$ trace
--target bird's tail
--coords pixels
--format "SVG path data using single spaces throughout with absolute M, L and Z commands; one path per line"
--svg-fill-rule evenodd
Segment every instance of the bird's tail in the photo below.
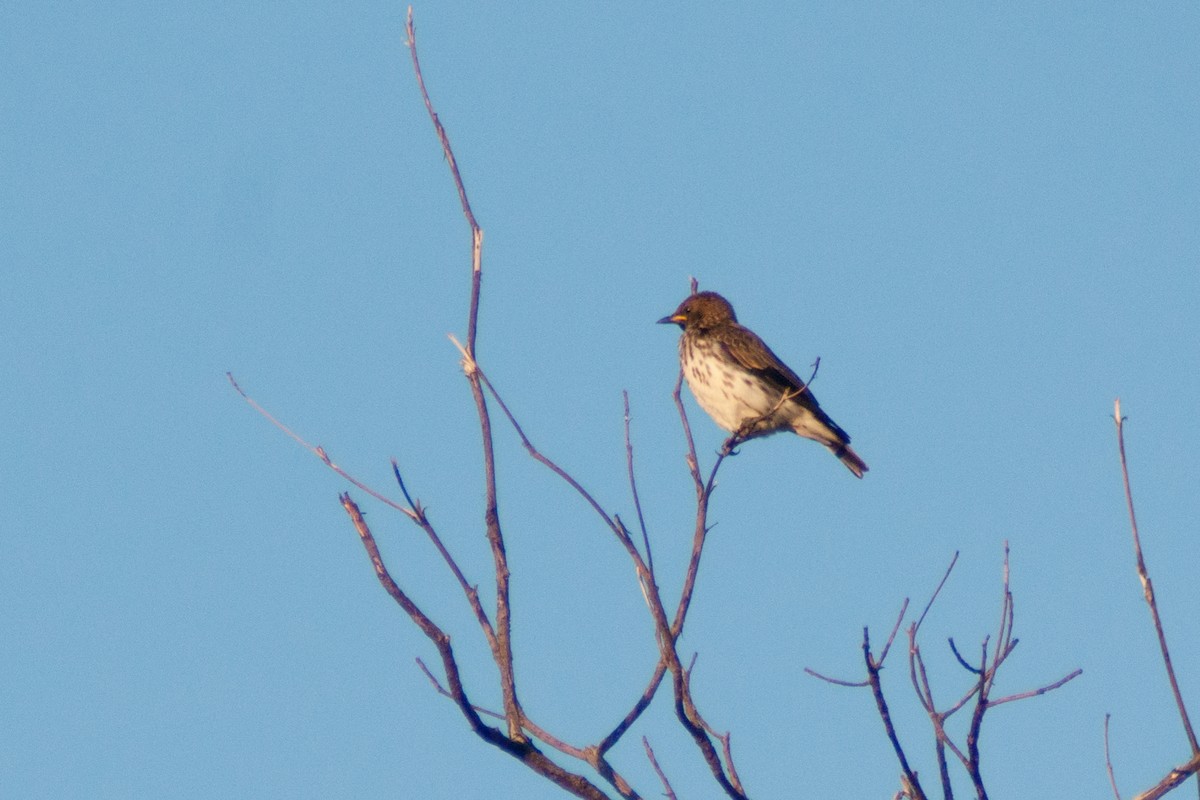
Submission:
M 870 468 L 849 445 L 843 442 L 843 443 L 832 444 L 826 445 L 835 456 L 857 477 L 861 479 Z
M 817 441 L 828 449 L 857 477 L 861 479 L 868 470 L 868 466 L 849 445 L 849 436 L 817 407 L 806 409 L 791 421 L 793 431 L 800 436 Z

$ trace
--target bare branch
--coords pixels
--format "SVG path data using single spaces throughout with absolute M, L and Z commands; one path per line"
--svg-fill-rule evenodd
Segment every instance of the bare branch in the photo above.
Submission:
M 544 465 L 570 485 L 593 509 L 605 523 L 619 538 L 625 535 L 623 526 L 618 526 L 613 519 L 578 481 L 556 463 L 537 449 L 525 433 L 523 428 L 479 365 L 475 363 L 473 367 L 474 374 L 495 400 L 517 434 L 529 455 Z M 454 336 L 449 336 L 451 341 L 466 358 L 467 352 Z
M 414 660 L 438 693 L 447 698 L 454 699 L 453 695 L 446 689 L 442 685 L 435 675 L 434 676 L 422 659 L 419 657 Z M 479 714 L 487 716 L 503 721 L 506 719 L 504 715 L 477 705 L 471 705 Z
M 627 463 L 627 468 L 632 498 L 635 508 L 639 526 L 642 535 L 647 565 L 652 581 L 654 580 L 654 569 L 652 553 L 637 486 L 634 469 L 633 449 L 631 435 L 631 418 L 628 391 L 623 391 L 624 419 L 624 427 Z
M 501 657 L 499 642 L 491 622 L 480 600 L 477 587 L 468 582 L 457 563 L 443 543 L 419 502 L 411 498 L 401 476 L 397 462 L 392 460 L 393 473 L 402 492 L 414 511 L 413 520 L 425 533 L 451 571 L 464 593 L 489 646 L 495 660 Z
M 227 378 L 232 386 L 245 401 L 261 415 L 292 439 L 319 458 L 328 468 L 355 486 L 373 497 L 414 520 L 419 517 L 416 509 L 403 506 L 362 482 L 335 464 L 322 447 L 310 444 L 260 405 L 243 390 L 231 373 L 227 372 Z
M 472 279 L 468 321 L 467 343 L 464 352 L 463 369 L 471 388 L 479 419 L 482 440 L 485 486 L 485 527 L 495 566 L 496 588 L 496 607 L 495 622 L 498 657 L 496 661 L 499 669 L 509 737 L 516 740 L 524 739 L 522 728 L 523 713 L 517 696 L 511 642 L 511 628 L 509 594 L 510 575 L 498 509 L 493 440 L 490 418 L 475 359 L 477 327 L 481 282 L 481 256 L 483 233 L 472 212 L 463 181 L 446 132 L 434 108 L 420 67 L 411 5 L 408 10 L 406 32 L 413 68 L 423 101 L 450 168 L 464 214 L 472 234 Z
M 1190 720 L 1175 674 L 1156 601 L 1152 582 L 1145 563 L 1133 504 L 1126 458 L 1123 431 L 1124 418 L 1121 414 L 1119 397 L 1114 404 L 1114 419 L 1116 428 L 1123 485 L 1130 519 L 1137 571 L 1142 585 L 1145 599 L 1149 607 L 1169 681 L 1184 729 L 1193 754 L 1200 754 L 1200 746 Z
M 600 743 L 597 747 L 598 751 L 602 755 L 612 748 L 649 705 L 656 693 L 667 670 L 666 662 L 660 658 L 650 682 L 631 710 L 618 724 Z
M 1200 753 L 1197 753 L 1186 763 L 1171 770 L 1160 782 L 1150 789 L 1135 796 L 1132 800 L 1157 800 L 1176 788 L 1193 775 L 1200 771 Z
M 528 453 L 558 475 L 580 494 L 613 531 L 634 562 L 658 636 L 660 648 L 660 661 L 672 674 L 677 716 L 696 743 L 719 784 L 733 798 L 745 797 L 731 760 L 724 763 L 709 737 L 707 725 L 696 707 L 687 684 L 687 677 L 675 648 L 693 589 L 707 529 L 705 525 L 708 499 L 715 481 L 715 476 L 723 457 L 719 455 L 707 483 L 697 480 L 701 488 L 698 492 L 697 533 L 675 624 L 668 623 L 662 603 L 649 572 L 649 568 L 637 549 L 628 531 L 618 518 L 609 516 L 589 492 L 568 473 L 536 448 L 486 375 L 476 362 L 470 360 L 470 373 L 493 397 L 517 433 Z M 631 721 L 640 715 L 651 699 L 661 677 L 657 675 L 627 718 Z M 610 735 L 618 738 L 628 729 L 624 720 Z M 616 741 L 607 737 L 597 751 L 601 754 Z M 451 337 L 467 362 L 470 354 Z M 720 735 L 713 733 L 718 740 L 724 741 Z
M 987 800 L 987 795 L 983 782 L 980 767 L 980 757 L 978 745 L 983 716 L 988 707 L 987 696 L 990 684 L 988 668 L 987 639 L 981 645 L 980 666 L 978 670 L 977 698 L 966 740 L 968 757 L 967 770 L 979 800 Z
M 582 776 L 569 772 L 548 758 L 524 738 L 517 740 L 506 736 L 497 729 L 485 724 L 466 695 L 448 635 L 425 614 L 396 583 L 385 566 L 374 538 L 358 506 L 347 494 L 343 493 L 339 498 L 358 533 L 381 584 L 436 647 L 442 659 L 447 682 L 447 691 L 476 734 L 485 741 L 518 759 L 540 774 L 571 793 L 587 800 L 608 800 L 607 796 Z
M 909 601 L 906 597 L 880 657 L 874 661 L 881 670 L 885 660 L 903 620 L 904 615 L 908 607 Z M 812 676 L 831 684 L 855 688 L 866 687 L 870 685 L 869 680 L 859 681 L 853 681 L 833 678 L 822 674 L 806 666 L 803 671 Z M 863 635 L 867 633 L 866 628 Z
M 912 629 L 914 635 L 920 627 L 935 601 L 939 595 L 955 565 L 959 556 L 959 551 L 955 551 L 951 561 L 938 585 Z
M 410 52 L 414 72 L 424 104 L 442 148 L 443 154 L 449 166 L 459 197 L 461 205 L 472 235 L 472 287 L 468 323 L 467 350 L 474 356 L 481 283 L 481 255 L 483 232 L 476 220 L 470 205 L 466 190 L 446 132 L 435 110 L 426 87 L 418 56 L 412 10 L 409 5 L 406 26 L 406 45 Z
M 677 797 L 669 781 L 660 766 L 651 747 L 647 737 L 643 736 L 642 740 L 644 745 L 645 751 L 651 764 L 663 785 L 665 796 L 670 800 L 677 800 Z
M 980 670 L 968 663 L 960 654 L 955 644 L 953 637 L 949 637 L 948 642 L 951 650 L 956 659 L 963 668 L 969 672 L 977 675 L 980 674 Z
M 926 800 L 926 796 L 920 784 L 917 774 L 910 766 L 891 719 L 889 708 L 882 689 L 880 677 L 881 664 L 872 657 L 868 628 L 864 627 L 862 650 L 868 676 L 868 682 L 871 688 L 881 720 L 902 769 L 902 780 L 914 800 Z
M 731 746 L 731 741 L 732 733 L 727 731 L 719 737 L 722 744 L 722 749 L 725 760 L 730 776 L 731 782 L 742 791 L 742 785 L 732 757 Z
M 683 669 L 674 647 L 674 642 L 660 635 L 660 647 L 672 673 L 676 715 L 685 729 L 692 737 L 715 778 L 725 793 L 735 800 L 748 800 L 733 769 L 727 770 L 707 733 L 711 728 L 700 715 L 693 701 L 688 683 L 688 671 Z M 662 620 L 659 624 L 659 631 L 663 631 Z
M 1051 683 L 1035 689 L 1007 696 L 994 700 L 989 700 L 988 703 L 989 708 L 1010 702 L 1026 699 L 1042 695 L 1059 688 L 1081 675 L 1083 670 L 1078 668 L 1058 680 Z
M 693 593 L 699 564 L 708 530 L 707 521 L 707 509 L 712 490 L 715 485 L 715 477 L 723 456 L 719 456 L 707 482 L 701 476 L 697 454 L 686 411 L 683 405 L 681 392 L 684 378 L 681 368 L 673 394 L 673 398 L 680 417 L 688 447 L 688 464 L 697 495 L 697 508 L 696 521 L 693 536 L 693 547 L 674 620 L 671 625 L 671 633 L 676 638 L 681 634 Z
M 698 494 L 704 491 L 704 484 L 699 471 L 699 465 L 689 421 L 682 400 L 682 388 L 684 380 L 684 374 L 682 368 L 678 374 L 672 397 L 680 417 L 688 448 L 686 459 L 687 464 Z
M 683 372 L 681 368 L 672 396 L 681 420 L 688 447 L 687 461 L 697 495 L 697 509 L 693 540 L 693 548 L 685 576 L 684 584 L 671 629 L 672 636 L 677 638 L 681 635 L 694 590 L 700 562 L 709 528 L 707 521 L 709 502 L 716 485 L 716 478 L 721 465 L 726 457 L 732 453 L 736 443 L 737 435 L 732 436 L 722 446 L 706 481 L 701 475 L 694 440 L 682 398 Z M 693 290 L 697 287 L 693 278 Z
M 480 602 L 477 589 L 468 582 L 455 560 L 444 545 L 420 503 L 411 497 L 401 476 L 396 461 L 392 460 L 394 475 L 408 506 L 401 505 L 356 478 L 334 463 L 323 448 L 310 444 L 270 413 L 245 392 L 231 374 L 227 372 L 227 377 L 233 387 L 249 405 L 287 435 L 319 458 L 326 466 L 352 484 L 394 509 L 399 511 L 421 527 L 451 570 L 466 596 L 494 654 L 498 653 L 497 641 L 490 621 Z
M 831 684 L 854 688 L 861 688 L 869 686 L 869 681 L 853 681 L 835 678 L 824 675 L 810 668 L 806 667 L 802 670 L 811 676 Z
M 562 753 L 593 765 L 602 776 L 609 780 L 623 797 L 632 800 L 639 797 L 622 777 L 614 771 L 596 748 L 580 748 L 569 744 L 554 736 L 526 717 L 524 723 L 526 728 L 533 736 Z M 415 661 L 439 694 L 452 699 L 452 694 L 445 689 L 420 658 Z M 492 717 L 502 721 L 506 719 L 504 715 L 479 706 L 472 706 L 479 714 Z
M 968 760 L 946 733 L 944 725 L 945 721 L 962 703 L 945 712 L 938 712 L 933 696 L 932 688 L 917 639 L 918 623 L 913 622 L 908 628 L 909 648 L 909 667 L 910 679 L 919 701 L 929 717 L 935 736 L 935 753 L 944 795 L 948 798 L 953 796 L 946 753 L 948 747 L 965 767 Z M 928 605 L 922 616 L 930 610 Z
M 902 623 L 903 618 L 909 605 L 909 598 L 906 597 L 903 602 L 895 624 L 882 651 L 878 660 L 879 667 L 882 667 L 899 629 Z
M 1114 772 L 1111 757 L 1109 735 L 1109 729 L 1111 714 L 1106 713 L 1104 727 L 1104 737 L 1105 759 L 1106 768 L 1115 800 L 1121 800 L 1120 794 L 1116 784 Z

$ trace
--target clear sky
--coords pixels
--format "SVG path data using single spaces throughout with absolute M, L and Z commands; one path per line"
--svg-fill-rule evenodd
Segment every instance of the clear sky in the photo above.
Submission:
M 925 644 L 940 701 L 955 699 L 970 681 L 944 645 L 949 635 L 971 652 L 998 621 L 1003 541 L 1010 541 L 1018 645 L 996 691 L 1028 690 L 1082 667 L 1082 677 L 1053 694 L 990 711 L 983 732 L 984 773 L 994 797 L 1106 797 L 1102 720 L 1111 712 L 1114 768 L 1127 797 L 1188 757 L 1134 571 L 1110 411 L 1122 397 L 1139 519 L 1186 699 L 1200 718 L 1199 562 L 1200 474 L 1200 11 L 1194 3 L 600 4 L 432 2 L 415 7 L 423 65 L 486 235 L 479 359 L 535 442 L 628 520 L 620 392 L 629 390 L 640 485 L 661 574 L 678 576 L 689 548 L 692 497 L 672 391 L 677 330 L 653 324 L 685 296 L 689 275 L 731 298 L 741 318 L 801 374 L 820 356 L 816 393 L 872 468 L 860 483 L 819 446 L 787 435 L 750 444 L 724 466 L 684 652 L 699 652 L 693 685 L 703 712 L 733 738 L 739 769 L 752 797 L 892 797 L 899 772 L 867 692 L 820 684 L 801 668 L 859 678 L 861 627 L 882 639 L 906 596 L 922 604 L 957 549 L 960 563 L 927 621 Z M 476 420 L 448 333 L 465 333 L 470 239 L 403 48 L 401 3 L 117 3 L 6 3 L 0 14 L 0 402 L 6 452 L 0 463 L 0 783 L 9 798 L 561 797 L 557 790 L 477 739 L 413 664 L 435 651 L 380 588 L 336 497 L 346 484 L 245 406 L 225 381 L 229 369 L 258 400 L 360 477 L 388 490 L 393 455 L 472 580 L 489 585 Z M 580 746 L 597 741 L 640 693 L 655 663 L 654 638 L 626 556 L 575 495 L 529 458 L 498 419 L 500 490 L 512 568 L 518 678 L 527 710 L 543 725 Z M 498 689 L 466 605 L 416 527 L 357 492 L 397 578 L 453 636 L 476 701 L 498 707 Z M 613 757 L 647 797 L 660 792 L 639 744 L 648 735 L 681 797 L 715 797 L 710 778 L 662 695 Z M 928 723 L 917 708 L 899 650 L 883 675 L 899 726 L 927 783 L 935 778 Z M 688 400 L 699 449 L 709 461 L 723 434 Z

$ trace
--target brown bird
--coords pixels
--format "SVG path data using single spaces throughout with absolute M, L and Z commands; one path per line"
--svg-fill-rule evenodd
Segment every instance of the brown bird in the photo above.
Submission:
M 824 445 L 860 479 L 869 467 L 849 446 L 850 438 L 821 408 L 808 386 L 753 332 L 739 324 L 731 304 L 715 292 L 700 292 L 689 297 L 671 314 L 657 322 L 678 324 L 683 331 L 679 344 L 681 367 L 689 387 L 701 407 L 721 427 L 743 440 L 788 430 Z

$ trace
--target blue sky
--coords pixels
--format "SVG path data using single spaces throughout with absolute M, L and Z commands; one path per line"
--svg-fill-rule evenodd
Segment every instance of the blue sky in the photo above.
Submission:
M 922 604 L 957 549 L 961 560 L 924 629 L 940 699 L 956 698 L 968 682 L 943 640 L 973 646 L 997 624 L 1003 542 L 1010 541 L 1018 646 L 997 691 L 1029 690 L 1081 666 L 1083 676 L 1055 694 L 990 711 L 983 734 L 984 773 L 994 796 L 1104 797 L 1103 716 L 1110 712 L 1116 777 L 1126 796 L 1147 787 L 1188 756 L 1134 572 L 1110 410 L 1122 397 L 1139 519 L 1185 696 L 1200 716 L 1200 639 L 1196 629 L 1200 333 L 1200 13 L 1193 4 L 849 4 L 489 5 L 443 2 L 415 7 L 423 65 L 486 236 L 479 359 L 533 439 L 622 517 L 633 518 L 623 468 L 621 390 L 629 390 L 641 490 L 661 575 L 678 575 L 690 546 L 691 493 L 673 404 L 676 331 L 652 324 L 685 296 L 689 275 L 732 299 L 739 315 L 801 374 L 820 356 L 816 393 L 873 469 L 860 483 L 818 446 L 787 436 L 752 443 L 725 465 L 684 651 L 697 651 L 696 698 L 713 724 L 733 731 L 738 766 L 751 796 L 891 797 L 899 773 L 867 693 L 820 684 L 801 669 L 858 677 L 861 628 L 882 639 L 906 596 Z M 413 664 L 434 651 L 379 587 L 336 497 L 344 484 L 240 402 L 223 373 L 358 476 L 386 489 L 393 456 L 472 580 L 489 584 L 476 420 L 448 333 L 465 333 L 470 238 L 409 68 L 401 4 L 114 4 L 12 4 L 0 12 L 0 401 L 8 451 L 2 460 L 0 777 L 11 797 L 561 797 L 557 790 L 477 739 Z M 581 745 L 596 741 L 626 710 L 654 668 L 654 638 L 627 559 L 580 501 L 526 455 L 498 419 L 500 490 L 514 577 L 515 648 L 525 707 L 546 727 Z M 444 569 L 412 524 L 358 494 L 397 578 L 453 636 L 478 703 L 500 705 L 479 634 Z M 662 695 L 613 758 L 648 797 L 660 792 L 639 745 L 648 735 L 681 796 L 714 796 L 710 781 Z M 928 733 L 897 651 L 883 678 L 903 735 L 927 782 L 935 776 Z M 710 458 L 722 435 L 689 401 L 698 448 Z

